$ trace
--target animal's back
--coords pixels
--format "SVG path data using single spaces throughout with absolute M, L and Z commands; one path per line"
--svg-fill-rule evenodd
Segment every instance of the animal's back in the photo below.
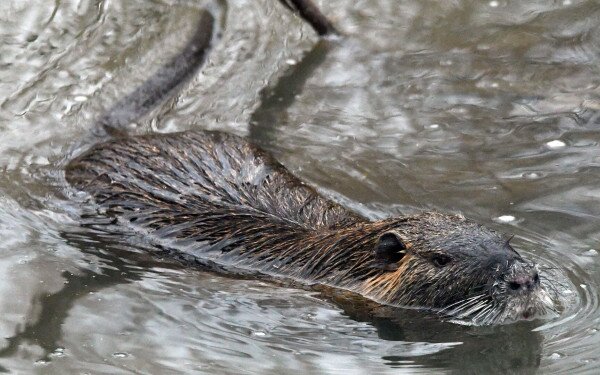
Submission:
M 255 236 L 271 233 L 280 235 L 286 231 L 301 232 L 345 226 L 363 220 L 361 217 L 322 197 L 312 188 L 301 182 L 268 154 L 242 138 L 227 133 L 203 131 L 116 139 L 96 145 L 70 163 L 66 171 L 66 178 L 71 185 L 90 194 L 104 214 L 127 221 L 133 226 L 147 229 L 159 236 L 198 241 L 206 241 L 212 245 L 221 241 L 242 237 L 251 242 Z

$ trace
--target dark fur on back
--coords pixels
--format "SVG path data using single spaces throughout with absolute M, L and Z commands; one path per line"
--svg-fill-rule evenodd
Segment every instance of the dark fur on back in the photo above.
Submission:
M 224 133 L 205 131 L 135 137 L 114 140 L 95 146 L 83 156 L 71 162 L 67 171 L 67 179 L 74 186 L 91 192 L 98 202 L 110 206 L 110 214 L 131 214 L 130 220 L 155 228 L 170 225 L 180 224 L 190 219 L 188 214 L 219 217 L 215 210 L 230 214 L 229 219 L 242 224 L 246 218 L 252 217 L 254 223 L 266 221 L 298 229 L 313 230 L 347 225 L 365 220 L 335 203 L 325 200 L 313 189 L 292 175 L 269 155 L 240 137 Z M 142 207 L 145 216 L 136 214 Z M 167 218 L 161 213 L 171 213 Z M 136 197 L 142 202 L 136 204 Z
M 155 135 L 113 140 L 96 146 L 69 164 L 66 173 L 67 181 L 76 188 L 89 192 L 106 216 L 118 218 L 122 224 L 144 229 L 146 235 L 192 243 L 196 254 L 223 263 L 233 263 L 243 268 L 251 267 L 270 273 L 276 273 L 316 281 L 336 270 L 340 274 L 342 263 L 350 264 L 353 256 L 345 253 L 365 241 L 375 243 L 377 237 L 367 235 L 372 223 L 321 196 L 290 173 L 269 155 L 240 137 L 220 132 L 188 132 L 163 135 Z M 356 230 L 365 226 L 363 239 Z M 340 235 L 346 231 L 353 232 L 352 236 Z M 355 271 L 353 280 L 360 276 Z M 369 256 L 367 250 L 362 256 Z M 336 263 L 331 260 L 340 257 Z

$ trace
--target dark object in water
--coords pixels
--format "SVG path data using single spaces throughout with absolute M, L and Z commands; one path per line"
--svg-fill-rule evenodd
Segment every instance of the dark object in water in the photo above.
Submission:
M 67 166 L 66 179 L 72 186 L 89 194 L 96 205 L 98 216 L 111 219 L 97 221 L 95 227 L 120 228 L 156 239 L 184 242 L 186 253 L 199 259 L 216 263 L 228 270 L 253 270 L 266 275 L 281 276 L 311 284 L 318 283 L 356 292 L 378 302 L 391 305 L 423 307 L 482 324 L 532 317 L 552 307 L 552 302 L 541 285 L 535 265 L 523 259 L 500 235 L 459 215 L 450 215 L 432 212 L 372 222 L 323 197 L 290 173 L 269 155 L 240 137 L 218 132 L 194 132 L 127 137 L 123 127 L 148 111 L 188 78 L 202 63 L 217 33 L 214 19 L 209 12 L 203 12 L 197 32 L 185 48 L 139 88 L 120 101 L 98 121 L 98 127 L 117 138 L 93 146 Z M 327 34 L 336 31 L 308 0 L 293 0 L 295 8 L 320 33 Z
M 449 215 L 433 212 L 372 222 L 324 198 L 290 173 L 269 155 L 240 137 L 220 132 L 187 132 L 116 139 L 96 145 L 69 164 L 65 175 L 71 185 L 90 194 L 103 215 L 117 219 L 116 223 L 150 237 L 185 242 L 194 255 L 232 269 L 255 270 L 266 275 L 283 276 L 308 283 L 319 283 L 353 291 L 383 304 L 423 307 L 437 310 L 481 324 L 487 324 L 533 316 L 551 306 L 547 293 L 541 286 L 535 266 L 521 257 L 500 235 L 459 215 Z
M 311 1 L 303 0 L 280 0 L 281 3 L 289 9 L 297 13 L 312 26 L 315 31 L 321 36 L 329 35 L 338 33 L 332 22 L 327 19 Z

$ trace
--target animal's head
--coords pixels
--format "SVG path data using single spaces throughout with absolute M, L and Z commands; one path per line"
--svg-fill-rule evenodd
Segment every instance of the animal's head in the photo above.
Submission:
M 420 307 L 436 310 L 457 318 L 467 319 L 477 324 L 491 324 L 533 317 L 553 308 L 552 300 L 541 285 L 537 266 L 519 255 L 511 246 L 506 238 L 483 226 L 470 221 L 461 216 L 430 213 L 389 221 L 390 225 L 380 232 L 372 255 L 373 259 L 372 267 L 379 268 L 380 272 L 365 281 L 363 291 L 375 299 L 390 304 Z

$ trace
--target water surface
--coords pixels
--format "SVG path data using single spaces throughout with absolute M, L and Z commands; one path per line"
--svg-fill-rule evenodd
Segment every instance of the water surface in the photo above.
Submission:
M 419 1 L 375 0 L 323 2 L 323 8 L 349 36 L 341 41 L 318 42 L 311 31 L 274 1 L 221 1 L 224 35 L 206 66 L 175 99 L 169 100 L 138 124 L 136 133 L 165 132 L 194 129 L 219 129 L 247 136 L 275 154 L 289 169 L 327 195 L 372 218 L 428 210 L 458 212 L 501 231 L 516 234 L 512 244 L 562 278 L 556 281 L 565 305 L 560 317 L 493 327 L 470 327 L 442 321 L 422 313 L 381 307 L 356 298 L 248 278 L 230 278 L 150 256 L 143 244 L 98 239 L 78 226 L 79 207 L 64 185 L 61 169 L 75 151 L 89 143 L 92 120 L 174 54 L 192 30 L 204 2 L 187 0 L 156 0 L 141 2 L 8 0 L 0 3 L 0 273 L 0 367 L 13 373 L 271 373 L 494 373 L 593 373 L 599 364 L 600 200 L 600 88 L 600 8 L 595 1 Z

